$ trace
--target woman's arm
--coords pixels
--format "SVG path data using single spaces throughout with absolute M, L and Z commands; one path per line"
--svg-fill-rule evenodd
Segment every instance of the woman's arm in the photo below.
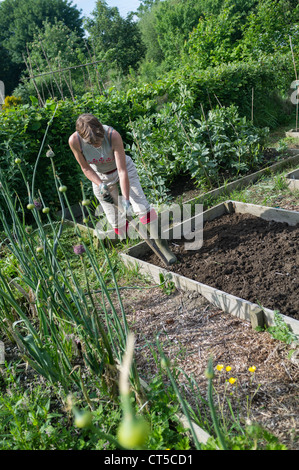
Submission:
M 126 162 L 126 157 L 125 153 L 122 139 L 119 133 L 115 129 L 112 132 L 112 148 L 114 152 L 119 178 L 120 186 L 122 194 L 125 200 L 129 200 L 130 186 L 127 169 Z
M 86 160 L 81 150 L 78 138 L 77 133 L 75 133 L 70 136 L 69 141 L 69 145 L 85 176 L 91 181 L 97 185 L 99 185 L 103 182 L 101 180 L 96 173 L 90 166 Z

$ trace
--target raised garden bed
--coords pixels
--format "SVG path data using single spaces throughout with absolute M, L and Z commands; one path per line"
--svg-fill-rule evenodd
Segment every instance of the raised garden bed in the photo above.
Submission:
M 275 324 L 274 311 L 279 311 L 294 333 L 299 335 L 299 256 L 297 252 L 299 236 L 299 212 L 254 205 L 229 201 L 203 212 L 204 227 L 202 248 L 197 251 L 184 251 L 184 240 L 173 240 L 170 233 L 170 246 L 178 258 L 179 263 L 166 269 L 162 267 L 157 257 L 151 253 L 144 241 L 121 255 L 126 264 L 138 265 L 141 271 L 150 275 L 158 283 L 161 275 L 167 275 L 176 286 L 184 290 L 196 290 L 211 302 L 226 312 L 252 322 L 253 326 L 262 325 L 271 326 Z
M 286 180 L 288 185 L 291 190 L 299 190 L 299 169 L 297 169 L 291 172 L 286 175 Z

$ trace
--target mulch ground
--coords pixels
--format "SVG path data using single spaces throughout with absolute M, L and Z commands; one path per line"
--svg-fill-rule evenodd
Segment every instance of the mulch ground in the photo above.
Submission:
M 136 340 L 135 357 L 140 375 L 148 384 L 158 372 L 159 365 L 154 359 L 153 351 L 157 351 L 156 344 L 157 336 L 165 354 L 178 375 L 177 380 L 181 385 L 190 404 L 199 406 L 199 413 L 206 418 L 207 424 L 211 420 L 207 407 L 201 404 L 201 398 L 207 399 L 207 380 L 204 374 L 210 357 L 212 357 L 216 373 L 214 398 L 216 406 L 223 410 L 223 414 L 228 423 L 231 415 L 225 397 L 229 397 L 235 414 L 240 420 L 243 426 L 247 423 L 256 423 L 273 434 L 290 450 L 299 450 L 298 438 L 299 420 L 298 411 L 299 349 L 291 355 L 293 347 L 272 338 L 268 332 L 257 332 L 252 329 L 251 324 L 223 312 L 206 301 L 199 293 L 178 291 L 166 295 L 159 286 L 141 291 L 126 291 L 122 296 L 127 318 L 131 331 L 135 333 Z M 197 384 L 198 390 L 197 394 L 189 393 L 191 379 Z M 216 369 L 216 364 L 221 364 L 225 367 L 220 373 Z M 254 365 L 256 369 L 254 376 L 247 369 Z M 227 380 L 232 377 L 237 380 L 232 386 Z M 232 367 L 229 373 L 225 371 L 226 366 Z

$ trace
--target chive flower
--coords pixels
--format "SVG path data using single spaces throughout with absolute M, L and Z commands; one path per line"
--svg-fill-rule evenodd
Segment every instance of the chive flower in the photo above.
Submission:
M 92 423 L 92 413 L 89 411 L 81 411 L 74 409 L 75 419 L 75 425 L 80 428 L 84 428 L 89 427 Z
M 56 155 L 54 153 L 51 149 L 46 152 L 46 156 L 49 158 L 52 158 Z
M 76 245 L 74 246 L 73 247 L 74 253 L 78 255 L 81 255 L 86 251 L 83 245 Z

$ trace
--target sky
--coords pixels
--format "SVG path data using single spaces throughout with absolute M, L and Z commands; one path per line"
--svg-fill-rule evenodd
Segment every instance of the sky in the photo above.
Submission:
M 110 7 L 117 7 L 121 16 L 125 18 L 130 11 L 136 11 L 140 4 L 140 0 L 105 0 L 109 8 Z M 78 9 L 82 9 L 82 15 L 89 16 L 94 9 L 96 4 L 96 0 L 73 0 L 72 4 L 77 6 Z
M 105 0 L 109 8 L 110 7 L 117 7 L 121 16 L 125 18 L 130 11 L 136 11 L 140 4 L 140 0 Z M 96 0 L 72 0 L 72 5 L 77 5 L 77 9 L 82 9 L 82 15 L 89 16 L 94 9 L 96 4 Z M 0 4 L 1 2 L 3 0 L 0 0 Z

